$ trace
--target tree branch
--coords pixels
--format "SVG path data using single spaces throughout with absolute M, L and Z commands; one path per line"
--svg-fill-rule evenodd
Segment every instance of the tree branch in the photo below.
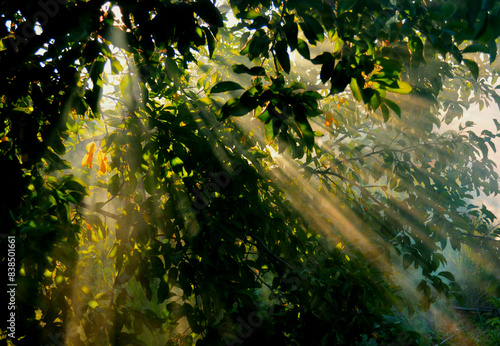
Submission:
M 82 202 L 78 205 L 82 206 L 82 207 L 90 210 L 94 210 L 94 211 L 99 213 L 106 217 L 108 217 L 112 219 L 117 220 L 119 219 L 119 215 L 114 214 L 101 209 L 101 208 L 94 209 L 91 206 L 84 202 Z
M 328 169 L 329 170 L 314 170 L 314 173 L 321 175 L 330 175 L 335 176 L 339 178 L 344 181 L 345 181 L 359 189 L 363 195 L 371 200 L 381 208 L 386 210 L 386 206 L 384 205 L 375 198 L 367 189 L 350 179 Z
M 486 237 L 485 235 L 483 236 L 468 234 L 464 233 L 462 235 L 479 239 L 489 241 L 500 243 L 500 240 L 492 238 Z

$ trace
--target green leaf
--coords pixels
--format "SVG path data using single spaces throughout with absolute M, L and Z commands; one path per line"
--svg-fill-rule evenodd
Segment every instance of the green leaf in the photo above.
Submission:
M 261 14 L 253 10 L 249 10 L 249 11 L 242 12 L 236 15 L 237 18 L 244 19 L 254 19 L 262 16 L 261 15 Z
M 301 89 L 305 90 L 306 88 L 306 86 L 302 83 L 295 81 L 290 84 L 290 88 L 293 90 L 297 90 Z
M 85 184 L 81 179 L 68 175 L 64 176 L 62 180 L 64 181 L 63 185 L 67 190 L 76 191 L 77 191 L 85 195 L 89 194 L 88 193 L 88 190 Z
M 351 79 L 349 75 L 342 66 L 342 64 L 337 64 L 335 67 L 333 77 L 332 75 L 331 82 L 332 86 L 331 87 L 331 94 L 336 94 L 344 91 Z
M 147 299 L 150 301 L 152 300 L 152 291 L 148 280 L 144 277 L 140 277 L 139 281 L 143 289 Z
M 486 206 L 483 203 L 481 210 L 481 212 L 485 218 L 492 222 L 497 218 L 492 212 L 488 210 Z
M 94 85 L 94 87 L 95 88 L 86 90 L 84 98 L 87 103 L 91 109 L 93 114 L 93 117 L 97 118 L 99 116 L 100 106 L 100 101 L 102 94 L 102 87 L 99 85 Z
M 421 281 L 417 287 L 417 291 L 422 291 L 425 295 L 427 291 L 428 293 L 429 287 L 426 280 L 421 280 Z
M 123 97 L 126 98 L 131 97 L 133 86 L 133 81 L 131 76 L 127 74 L 128 75 L 123 76 L 123 77 L 120 83 L 120 90 Z
M 184 164 L 182 160 L 178 157 L 174 157 L 171 161 L 171 166 L 174 167 L 180 166 Z
M 385 104 L 382 104 L 381 107 L 382 115 L 383 113 L 384 122 L 387 122 L 389 119 L 389 110 Z
M 115 195 L 118 193 L 120 186 L 120 181 L 119 174 L 117 173 L 109 180 L 108 187 L 108 191 L 111 195 Z
M 215 48 L 215 40 L 212 32 L 209 28 L 205 27 L 202 27 L 203 31 L 204 31 L 207 44 L 209 52 L 209 58 L 212 58 Z
M 451 272 L 447 271 L 442 271 L 437 275 L 439 275 L 446 278 L 447 279 L 451 281 L 455 281 L 455 277 L 454 276 Z
M 441 6 L 441 14 L 442 18 L 447 19 L 451 17 L 457 11 L 457 7 L 455 3 L 451 0 L 450 0 Z
M 269 112 L 269 108 L 266 108 L 257 118 L 261 120 L 262 122 L 267 123 L 271 120 L 271 113 Z
M 111 65 L 112 71 L 114 74 L 118 74 L 119 72 L 123 71 L 123 68 L 118 59 L 114 58 L 111 61 Z
M 475 79 L 477 80 L 479 76 L 479 68 L 477 64 L 477 63 L 472 60 L 468 59 L 463 59 L 463 61 L 470 71 Z
M 361 91 L 358 85 L 357 79 L 353 77 L 351 80 L 350 86 L 354 97 L 358 102 L 361 102 L 362 100 L 362 96 Z
M 269 142 L 275 138 L 278 132 L 279 128 L 276 123 L 280 121 L 279 119 L 273 118 L 272 119 L 272 120 L 266 123 L 265 123 L 264 127 L 266 139 Z
M 390 108 L 397 114 L 400 119 L 401 117 L 401 110 L 399 106 L 397 104 L 390 100 L 386 99 L 384 99 L 384 103 Z
M 307 118 L 302 119 L 302 117 L 296 117 L 296 121 L 301 131 L 302 136 L 304 140 L 304 143 L 308 149 L 312 149 L 314 145 L 314 132 L 311 127 L 307 119 Z
M 328 62 L 324 64 L 323 64 L 320 71 L 320 78 L 322 82 L 322 83 L 326 83 L 332 76 L 333 74 L 335 63 L 333 62 Z
M 325 52 L 317 56 L 311 60 L 312 63 L 317 65 L 318 64 L 323 64 L 332 62 L 333 63 L 335 62 L 335 58 L 332 53 L 327 52 Z
M 351 9 L 357 4 L 358 0 L 341 0 L 339 1 L 338 2 L 338 7 L 337 9 L 339 14 L 350 10 Z
M 159 285 L 158 292 L 157 291 L 158 303 L 160 304 L 166 299 L 176 295 L 172 292 L 170 292 L 168 284 L 164 281 L 162 280 Z
M 242 86 L 235 82 L 229 81 L 218 82 L 211 90 L 210 93 L 217 93 L 235 90 L 245 89 Z
M 310 43 L 314 45 L 316 41 L 323 42 L 324 36 L 323 28 L 319 22 L 316 19 L 309 15 L 304 14 L 303 17 L 304 21 L 299 24 L 302 29 L 304 34 Z
M 468 46 L 462 50 L 462 53 L 473 53 L 480 52 L 488 54 L 490 53 L 490 51 L 486 46 L 479 44 L 473 44 Z
M 112 248 L 108 253 L 108 258 L 114 258 L 116 256 L 118 249 L 119 246 L 118 243 L 115 243 Z
M 369 103 L 371 109 L 375 111 L 381 104 L 381 98 L 379 92 L 372 89 L 365 89 L 365 93 L 367 91 L 371 91 L 369 92 L 373 94 L 370 96 Z
M 237 64 L 232 66 L 233 71 L 238 74 L 243 74 L 243 73 L 255 76 L 265 76 L 266 72 L 264 68 L 259 66 L 255 66 L 251 68 L 249 68 L 242 64 Z
M 149 174 L 144 177 L 144 187 L 146 191 L 147 192 L 152 195 L 154 194 L 157 189 L 157 181 L 153 174 Z
M 410 84 L 406 82 L 398 80 L 398 81 L 394 83 L 390 86 L 386 86 L 382 87 L 381 88 L 386 90 L 392 92 L 400 94 L 407 94 L 411 92 L 412 88 Z
M 289 46 L 292 51 L 296 49 L 297 48 L 298 36 L 298 27 L 297 23 L 294 22 L 294 16 L 292 15 L 284 15 L 285 23 L 283 27 L 284 33 L 285 31 L 287 41 Z
M 237 64 L 232 66 L 233 71 L 238 74 L 247 73 L 251 72 L 250 71 L 250 69 L 244 65 L 242 64 Z
M 252 97 L 249 92 L 244 99 L 233 98 L 229 100 L 222 106 L 221 110 L 222 120 L 224 120 L 232 116 L 236 116 L 236 117 L 245 115 L 253 110 L 259 106 L 258 101 L 256 97 Z
M 499 131 L 500 133 L 500 124 L 497 119 L 493 119 L 494 122 L 498 133 Z
M 297 39 L 297 50 L 304 58 L 309 60 L 310 58 L 310 51 L 308 45 L 305 41 L 301 39 Z
M 268 55 L 270 40 L 265 31 L 260 29 L 255 32 L 252 38 L 247 44 L 245 48 L 242 50 L 241 54 L 248 54 L 250 60 L 253 60 L 261 55 L 267 57 Z
M 158 257 L 157 256 L 153 256 L 152 258 L 151 256 L 151 270 L 150 275 L 154 277 L 162 278 L 166 271 L 163 264 L 162 260 Z
M 122 306 L 122 305 L 126 304 L 127 299 L 128 295 L 128 293 L 126 289 L 124 289 L 117 295 L 116 299 L 116 303 L 118 306 Z
M 212 27 L 223 27 L 223 19 L 221 14 L 219 11 L 210 0 L 197 0 L 194 4 L 194 11 L 207 23 Z
M 266 72 L 264 68 L 259 66 L 255 66 L 251 68 L 250 69 L 248 73 L 249 74 L 255 76 L 266 76 Z
M 495 61 L 497 54 L 497 47 L 496 40 L 494 39 L 492 39 L 488 41 L 487 45 L 489 50 L 490 60 L 490 64 L 493 64 L 494 60 Z
M 277 57 L 279 63 L 285 72 L 288 73 L 290 72 L 290 59 L 287 51 L 288 47 L 287 42 L 286 40 L 281 40 L 276 43 L 275 50 Z

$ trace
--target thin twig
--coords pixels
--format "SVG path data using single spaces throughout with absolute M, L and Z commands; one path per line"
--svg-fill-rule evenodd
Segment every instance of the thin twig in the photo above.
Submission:
M 329 170 L 315 170 L 314 173 L 321 175 L 330 175 L 335 176 L 339 178 L 344 181 L 345 181 L 358 188 L 364 196 L 369 198 L 371 200 L 381 208 L 386 210 L 386 207 L 374 197 L 371 194 L 367 189 L 350 179 L 328 169 Z
M 260 238 L 253 234 L 249 235 L 253 238 L 255 238 L 260 245 L 272 256 L 279 261 L 287 266 L 288 268 L 293 269 L 293 268 L 291 265 L 271 251 Z
M 471 237 L 483 240 L 495 242 L 500 243 L 500 240 L 487 237 L 486 236 L 486 235 L 481 236 L 477 235 L 467 234 L 461 234 L 468 237 Z
M 102 208 L 98 208 L 94 211 L 97 212 L 101 214 L 106 217 L 113 218 L 111 219 L 118 220 L 119 218 L 119 216 L 115 214 L 111 213 L 101 209 Z M 79 205 L 87 209 L 92 210 L 94 209 L 91 206 L 84 202 L 81 202 Z
M 493 312 L 496 310 L 492 308 L 491 309 L 477 308 L 470 308 L 454 306 L 453 308 L 456 310 L 466 311 L 475 312 Z
M 447 341 L 451 339 L 457 335 L 459 334 L 457 333 L 454 334 L 441 342 L 441 343 L 434 345 L 435 346 L 442 345 L 447 342 Z

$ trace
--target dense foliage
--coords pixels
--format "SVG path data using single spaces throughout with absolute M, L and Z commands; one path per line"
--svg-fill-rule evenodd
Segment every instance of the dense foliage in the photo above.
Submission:
M 440 131 L 442 123 L 450 124 L 472 105 L 500 104 L 500 97 L 495 93 L 497 38 L 500 34 L 500 3 L 493 1 L 443 0 L 271 1 L 238 0 L 216 5 L 209 1 L 44 0 L 19 2 L 1 1 L 0 82 L 0 144 L 3 192 L 0 198 L 0 226 L 4 234 L 16 236 L 16 319 L 15 340 L 2 325 L 3 338 L 17 345 L 54 344 L 165 344 L 232 345 L 267 340 L 278 345 L 352 344 L 365 341 L 406 343 L 417 338 L 386 318 L 399 309 L 427 309 L 439 296 L 452 297 L 459 292 L 452 273 L 439 269 L 446 261 L 442 253 L 448 243 L 456 250 L 464 243 L 486 251 L 498 233 L 491 210 L 473 201 L 478 194 L 495 195 L 499 192 L 496 165 L 489 159 L 500 125 L 495 119 L 491 131 L 473 132 L 473 123 L 467 122 L 455 130 Z M 423 275 L 415 287 L 400 287 L 394 282 L 395 272 L 411 266 Z M 7 263 L 7 243 L 2 239 L 2 260 Z

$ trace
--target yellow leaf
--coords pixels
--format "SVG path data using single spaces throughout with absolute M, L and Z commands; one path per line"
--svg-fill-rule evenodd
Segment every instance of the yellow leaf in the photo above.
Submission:
M 89 288 L 85 286 L 82 286 L 81 289 L 84 294 L 89 295 L 91 294 L 91 292 Z
M 89 164 L 89 154 L 85 154 L 83 160 L 82 158 L 81 166 L 84 167 L 88 163 L 91 168 L 92 162 L 92 161 L 91 159 Z
M 100 163 L 100 168 L 98 172 L 98 174 L 105 174 L 108 168 L 108 160 L 106 156 L 102 151 L 103 150 L 99 150 L 97 158 Z
M 88 144 L 87 144 L 86 148 L 87 152 L 84 157 L 81 164 L 82 167 L 86 165 L 87 164 L 89 165 L 90 169 L 92 169 L 92 165 L 93 157 L 95 149 L 95 144 L 96 143 L 92 142 Z
M 99 303 L 97 301 L 93 300 L 92 300 L 88 302 L 89 308 L 90 306 L 93 310 L 94 309 L 98 306 L 99 306 Z
M 90 153 L 91 151 L 92 155 L 95 150 L 95 144 L 96 143 L 92 142 L 88 144 L 87 144 L 86 148 L 87 152 L 88 152 Z
M 325 124 L 327 127 L 331 125 L 333 122 L 333 114 L 331 112 L 327 112 L 325 113 L 326 115 Z

